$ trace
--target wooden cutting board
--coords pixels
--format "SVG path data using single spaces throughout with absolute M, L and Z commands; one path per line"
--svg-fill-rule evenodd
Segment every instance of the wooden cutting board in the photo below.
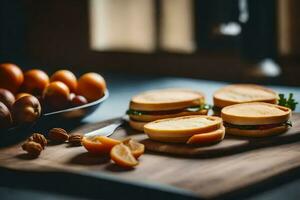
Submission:
M 48 146 L 37 159 L 30 159 L 22 150 L 19 145 L 14 146 L 0 150 L 0 167 L 24 171 L 44 171 L 48 172 L 55 171 L 60 171 L 69 172 L 92 176 L 96 179 L 102 178 L 109 179 L 116 181 L 120 180 L 120 184 L 129 183 L 135 184 L 141 187 L 152 185 L 161 190 L 172 187 L 176 191 L 184 191 L 184 193 L 207 199 L 218 197 L 225 195 L 230 194 L 278 175 L 281 175 L 291 170 L 300 168 L 300 114 L 294 114 L 293 119 L 294 124 L 288 133 L 266 139 L 253 139 L 226 137 L 224 141 L 216 145 L 206 147 L 163 144 L 147 140 L 145 135 L 133 131 L 127 127 L 118 129 L 113 137 L 118 138 L 133 137 L 145 143 L 147 148 L 153 151 L 147 151 L 140 159 L 140 163 L 134 170 L 125 170 L 117 166 L 106 156 L 97 156 L 89 154 L 83 147 L 71 147 L 67 144 L 53 145 Z M 107 121 L 102 123 L 90 124 L 81 126 L 73 130 L 74 132 L 81 131 L 85 131 L 101 127 L 111 122 Z M 170 152 L 182 156 L 169 156 Z M 154 151 L 169 153 L 165 154 L 152 153 Z M 183 155 L 192 155 L 197 157 L 187 157 Z

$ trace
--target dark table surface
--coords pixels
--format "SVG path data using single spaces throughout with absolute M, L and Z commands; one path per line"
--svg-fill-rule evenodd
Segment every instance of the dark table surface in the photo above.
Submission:
M 109 196 L 98 194 L 94 189 L 98 187 L 93 186 L 89 192 L 89 185 L 81 184 L 81 177 L 70 177 L 63 174 L 56 174 L 51 176 L 40 174 L 23 173 L 0 168 L 0 199 L 85 199 L 89 198 L 100 199 L 110 199 Z M 212 103 L 212 93 L 220 87 L 229 83 L 201 80 L 166 77 L 129 76 L 127 75 L 111 75 L 107 74 L 105 77 L 108 83 L 108 87 L 110 92 L 110 97 L 97 111 L 83 120 L 86 122 L 97 122 L 103 120 L 122 116 L 128 108 L 128 103 L 132 95 L 145 90 L 151 89 L 175 87 L 181 87 L 190 88 L 203 91 L 206 95 L 206 99 L 208 103 Z M 231 198 L 246 199 L 299 199 L 300 195 L 300 169 L 283 176 L 275 178 L 267 181 L 266 184 L 262 184 L 251 190 L 243 192 Z M 169 199 L 186 199 L 187 197 L 176 194 L 150 190 L 146 189 L 138 193 L 144 192 L 146 199 L 160 198 Z M 278 92 L 287 94 L 291 92 L 294 93 L 296 99 L 300 101 L 300 87 L 269 86 Z M 119 186 L 107 184 L 108 189 L 117 193 Z M 128 190 L 125 197 L 134 199 L 134 191 Z M 80 193 L 80 188 L 86 188 L 85 193 Z M 55 185 L 57 179 L 60 184 Z M 296 111 L 300 112 L 300 106 Z

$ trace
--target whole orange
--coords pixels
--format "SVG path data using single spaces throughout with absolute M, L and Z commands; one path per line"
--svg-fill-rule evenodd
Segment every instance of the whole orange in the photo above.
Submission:
M 81 76 L 78 81 L 77 93 L 83 96 L 90 102 L 100 99 L 103 96 L 106 89 L 106 83 L 104 79 L 100 74 L 91 72 L 92 73 L 87 73 Z
M 19 89 L 24 79 L 22 70 L 16 65 L 11 63 L 2 63 L 4 64 L 0 64 L 0 88 L 3 88 L 8 90 L 15 94 Z
M 40 95 L 44 92 L 43 91 L 49 83 L 49 78 L 47 74 L 43 71 L 38 69 L 34 69 L 27 71 L 24 75 L 24 81 L 22 85 L 21 90 L 26 93 L 29 93 L 35 95 Z
M 60 81 L 66 84 L 69 88 L 71 92 L 75 92 L 77 87 L 77 79 L 76 77 L 71 71 L 67 70 L 61 70 L 57 71 L 51 76 L 50 81 L 52 82 L 56 81 Z
M 51 82 L 45 89 L 43 95 L 45 105 L 47 108 L 45 109 L 52 110 L 59 110 L 67 108 L 69 101 L 70 90 L 69 89 L 64 83 L 59 81 L 54 81 L 56 82 Z

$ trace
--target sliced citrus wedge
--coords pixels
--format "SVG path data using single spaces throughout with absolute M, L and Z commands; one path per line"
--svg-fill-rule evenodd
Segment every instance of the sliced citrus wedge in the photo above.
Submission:
M 131 152 L 131 150 L 125 145 L 121 143 L 121 144 L 116 145 L 111 149 L 110 154 L 112 160 L 118 165 L 126 168 L 130 168 L 135 166 L 138 165 L 138 162 Z
M 114 146 L 120 143 L 120 141 L 118 140 L 103 136 L 96 136 L 91 138 L 87 137 L 83 137 L 82 142 L 83 146 L 90 152 L 96 154 L 100 154 L 109 153 L 113 146 Z
M 188 139 L 187 144 L 207 144 L 217 142 L 223 140 L 223 139 L 225 135 L 225 130 L 224 126 L 221 126 L 220 128 L 214 131 L 208 132 L 206 133 L 196 134 L 189 138 L 189 141 Z
M 122 142 L 116 139 L 111 138 L 104 136 L 98 136 L 97 139 L 99 141 L 103 144 L 109 147 L 110 147 L 110 149 L 114 146 L 121 143 Z
M 128 149 L 130 149 L 132 153 L 135 158 L 139 158 L 144 152 L 145 150 L 145 146 L 142 144 L 130 138 L 126 139 L 121 142 L 128 147 L 130 148 Z

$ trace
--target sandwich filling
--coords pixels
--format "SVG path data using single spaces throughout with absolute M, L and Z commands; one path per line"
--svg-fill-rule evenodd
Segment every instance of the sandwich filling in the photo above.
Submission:
M 160 111 L 142 111 L 131 109 L 127 110 L 126 114 L 131 115 L 139 115 L 137 116 L 144 115 L 161 115 L 176 114 L 182 112 L 198 112 L 202 110 L 208 110 L 210 109 L 210 105 L 204 104 L 197 106 L 192 106 L 187 108 L 174 110 Z
M 292 122 L 290 121 L 285 121 L 287 122 L 272 124 L 255 125 L 237 125 L 225 122 L 223 122 L 224 126 L 227 128 L 235 128 L 243 130 L 264 130 L 273 128 L 283 126 L 288 126 L 292 127 Z
M 222 108 L 217 106 L 213 106 L 212 109 L 215 113 L 221 113 Z

